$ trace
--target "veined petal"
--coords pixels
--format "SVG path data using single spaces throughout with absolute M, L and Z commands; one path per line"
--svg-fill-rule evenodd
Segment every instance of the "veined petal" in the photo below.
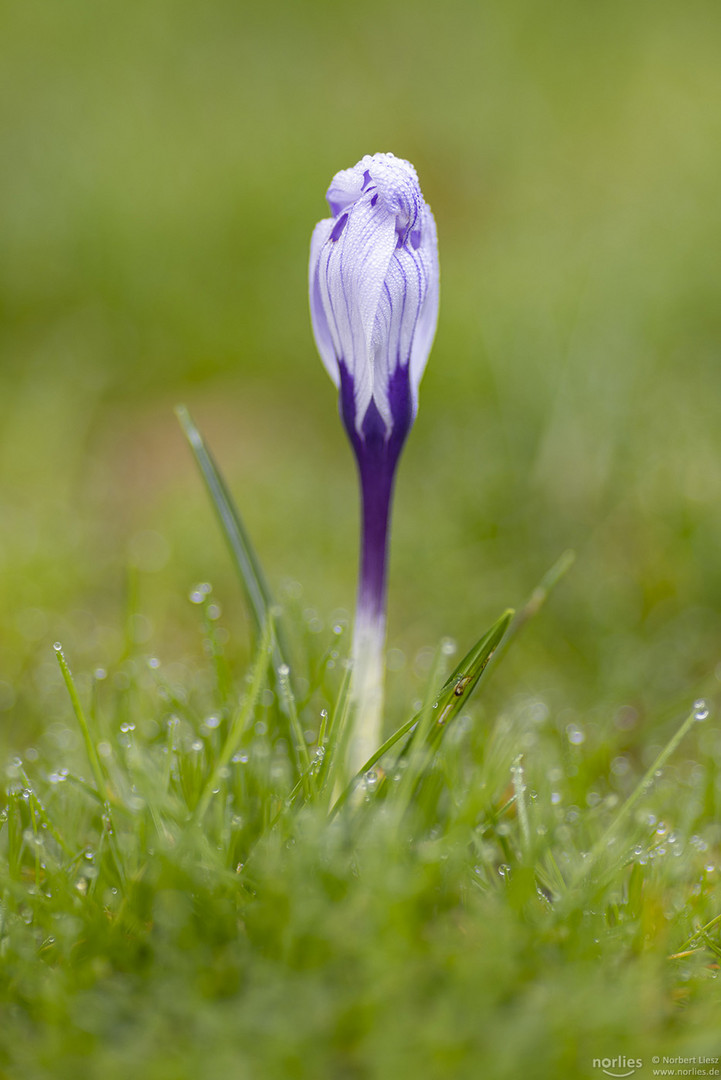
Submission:
M 336 386 L 339 386 L 340 379 L 337 354 L 328 322 L 325 306 L 322 299 L 319 281 L 319 263 L 321 250 L 331 233 L 334 225 L 333 219 L 325 219 L 317 224 L 312 235 L 309 268 L 309 296 L 312 327 L 317 347 L 323 363 Z
M 326 198 L 332 212 L 336 218 L 346 208 L 356 202 L 362 192 L 365 180 L 361 166 L 362 162 L 352 168 L 341 171 L 334 176 L 326 194 Z
M 340 215 L 330 236 L 323 246 L 319 261 L 319 282 L 320 294 L 327 311 L 332 313 L 328 321 L 336 352 L 353 376 L 356 395 L 356 416 L 362 419 L 373 395 L 375 386 L 374 359 L 371 342 L 380 295 L 383 288 L 388 264 L 394 251 L 396 242 L 395 221 L 378 199 L 374 206 L 369 198 L 354 204 L 352 211 Z
M 434 216 L 426 205 L 423 210 L 423 220 L 421 230 L 421 240 L 418 251 L 422 256 L 426 269 L 427 283 L 427 292 L 421 305 L 413 339 L 410 355 L 410 372 L 415 414 L 417 410 L 418 389 L 435 336 L 438 320 L 440 281 L 438 254 L 437 234 Z
M 389 439 L 397 422 L 391 398 L 397 399 L 397 372 L 406 372 L 401 381 L 410 387 L 411 422 L 417 409 L 418 387 L 435 331 L 438 303 L 438 264 L 435 222 L 423 199 L 414 166 L 387 153 L 366 156 L 354 167 L 336 174 L 326 195 L 334 217 L 316 226 L 311 247 L 310 298 L 313 327 L 321 358 L 337 385 L 339 365 L 348 373 L 353 390 L 352 424 L 362 443 L 365 420 L 372 403 Z

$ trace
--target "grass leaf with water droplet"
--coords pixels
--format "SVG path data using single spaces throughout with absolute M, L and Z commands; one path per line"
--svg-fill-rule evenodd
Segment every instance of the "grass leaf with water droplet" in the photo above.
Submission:
M 495 652 L 505 636 L 514 614 L 514 609 L 507 609 L 491 628 L 473 647 L 459 663 L 441 689 L 432 715 L 433 723 L 428 732 L 427 739 L 430 746 L 435 747 L 452 721 L 467 703 Z
M 425 707 L 410 720 L 400 727 L 364 764 L 338 798 L 332 812 L 337 812 L 363 777 L 401 738 L 410 732 L 410 736 L 398 760 L 403 758 L 414 746 L 418 746 L 418 758 L 414 760 L 414 768 L 408 771 L 416 778 L 435 751 L 444 732 L 474 691 L 496 649 L 504 637 L 514 613 L 513 609 L 508 609 L 466 655 L 443 685 L 432 708 Z M 436 695 L 430 695 L 428 703 L 432 702 Z M 404 779 L 404 787 L 411 782 Z
M 219 469 L 185 406 L 179 405 L 175 411 L 199 469 L 241 580 L 258 636 L 269 620 L 274 601 L 262 567 L 228 487 Z M 276 669 L 282 665 L 287 651 L 284 647 L 282 629 L 277 625 L 277 612 L 274 618 L 275 628 L 275 642 L 273 662 Z

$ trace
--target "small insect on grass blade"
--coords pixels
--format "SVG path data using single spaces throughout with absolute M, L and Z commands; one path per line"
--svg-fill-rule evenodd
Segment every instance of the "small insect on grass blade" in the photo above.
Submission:
M 514 609 L 507 609 L 490 629 L 463 658 L 441 689 L 437 701 L 437 707 L 433 711 L 433 722 L 427 734 L 427 740 L 431 746 L 435 746 L 440 740 L 451 722 L 466 704 L 481 678 L 496 650 L 505 636 L 514 614 Z

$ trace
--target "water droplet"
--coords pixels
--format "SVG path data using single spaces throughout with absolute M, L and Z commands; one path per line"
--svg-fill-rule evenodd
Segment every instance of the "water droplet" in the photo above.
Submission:
M 550 713 L 548 705 L 543 701 L 539 700 L 531 703 L 528 708 L 528 713 L 530 721 L 536 725 L 541 725 L 547 720 Z
M 572 745 L 581 745 L 585 740 L 585 734 L 576 724 L 568 724 L 566 730 L 567 738 Z
M 152 670 L 156 670 L 160 667 L 161 661 L 156 657 L 150 657 L 147 661 L 147 666 Z
M 119 729 L 121 733 L 126 734 L 135 731 L 135 723 L 126 722 L 121 724 Z
M 694 719 L 697 721 L 703 721 L 707 719 L 710 711 L 706 701 L 703 699 L 699 699 L 694 702 L 693 709 Z
M 511 866 L 507 864 L 500 864 L 497 869 L 499 875 L 506 880 L 510 877 L 511 873 Z
M 203 742 L 199 739 L 195 739 L 191 744 L 190 749 L 195 752 L 203 751 Z
M 286 679 L 290 673 L 290 669 L 288 665 L 284 663 L 278 666 L 277 671 L 278 676 L 282 679 Z
M 373 791 L 377 787 L 379 780 L 378 770 L 372 769 L 365 773 L 363 781 L 367 791 Z
M 249 759 L 248 753 L 242 752 L 238 752 L 230 759 L 234 763 L 246 764 Z
M 190 603 L 199 604 L 203 603 L 206 597 L 211 593 L 212 589 L 211 583 L 203 582 L 193 587 L 189 594 Z
M 204 722 L 205 727 L 209 729 L 214 729 L 218 728 L 221 722 L 219 716 L 211 715 L 206 718 Z
M 216 602 L 215 602 L 208 605 L 206 613 L 209 619 L 216 622 L 222 615 L 222 607 Z
M 55 642 L 53 645 L 53 649 L 58 653 L 62 653 L 62 644 L 59 642 Z
M 449 656 L 454 655 L 457 649 L 457 645 L 454 639 L 447 637 L 442 640 L 441 645 L 441 653 L 445 656 Z
M 94 679 L 97 681 L 104 681 L 107 677 L 107 670 L 101 667 L 97 667 L 94 672 Z
M 552 792 L 550 798 L 551 804 L 556 805 L 560 803 L 562 798 L 561 793 L 557 792 Z

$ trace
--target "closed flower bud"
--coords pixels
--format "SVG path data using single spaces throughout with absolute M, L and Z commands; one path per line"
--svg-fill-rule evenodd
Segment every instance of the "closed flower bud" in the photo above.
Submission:
M 326 194 L 333 216 L 317 224 L 311 242 L 310 275 L 310 305 L 314 334 L 322 360 L 341 393 L 341 413 L 353 444 L 377 432 L 402 443 L 417 413 L 418 389 L 435 333 L 438 312 L 439 276 L 435 220 L 421 193 L 414 167 L 389 153 L 365 156 L 354 168 L 337 173 Z

